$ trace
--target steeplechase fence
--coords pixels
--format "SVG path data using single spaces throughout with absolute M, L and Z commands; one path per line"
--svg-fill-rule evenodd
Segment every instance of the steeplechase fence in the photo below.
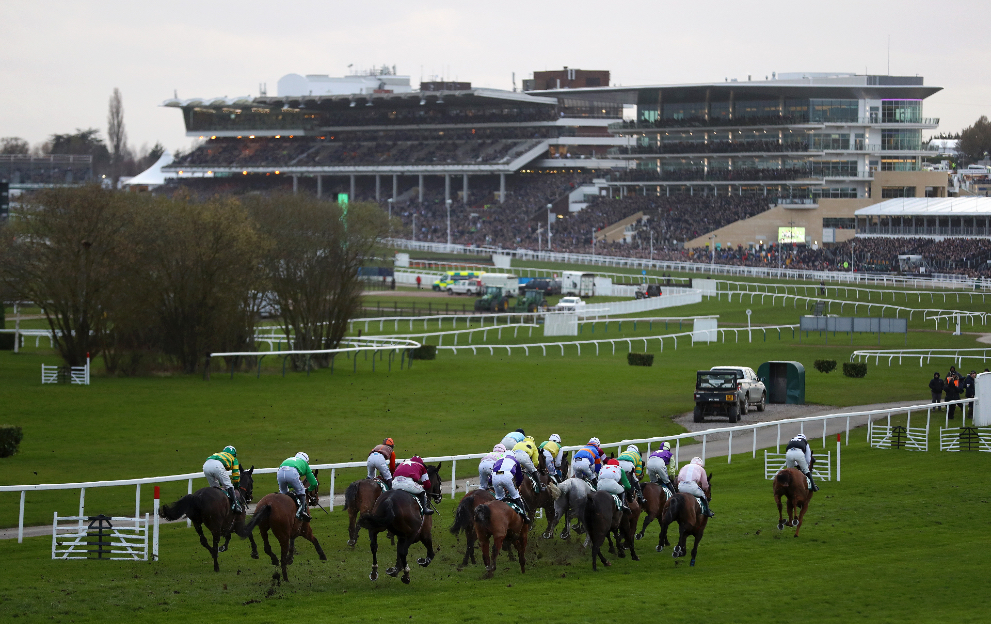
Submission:
M 144 517 L 72 516 L 60 516 L 55 511 L 52 528 L 52 546 L 51 551 L 53 560 L 81 559 L 147 561 L 149 557 L 149 528 L 151 524 L 150 516 L 146 513 Z
M 764 451 L 764 475 L 766 480 L 773 479 L 775 475 L 786 467 L 786 458 L 784 453 Z M 832 462 L 832 452 L 827 452 L 823 454 L 816 454 L 814 465 L 811 471 L 815 479 L 819 480 L 828 481 L 832 480 L 832 474 L 831 470 Z M 837 469 L 836 480 L 840 480 L 839 472 Z M 837 459 L 839 459 L 839 444 L 838 442 L 837 453 Z

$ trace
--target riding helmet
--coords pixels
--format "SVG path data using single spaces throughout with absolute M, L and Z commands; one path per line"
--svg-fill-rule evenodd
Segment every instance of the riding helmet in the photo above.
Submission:
M 665 441 L 662 446 L 662 450 L 670 450 L 670 443 Z
M 698 457 L 693 457 L 690 463 L 693 464 L 703 467 L 704 467 L 704 461 L 702 458 Z
M 593 437 L 589 440 L 588 444 L 591 445 L 598 447 L 601 445 L 600 441 L 597 437 Z
M 503 453 L 507 452 L 507 450 L 505 446 L 500 443 L 501 444 L 496 444 L 493 448 L 493 452 L 503 452 Z
M 393 447 L 395 446 L 393 439 L 390 437 L 391 438 L 386 438 L 383 443 L 386 445 Z
M 551 434 L 549 438 L 549 441 L 554 442 L 560 444 L 561 442 L 561 437 L 557 434 Z
M 304 452 L 298 452 L 295 456 L 295 458 L 303 461 L 307 463 L 309 462 L 309 457 L 307 456 L 309 455 Z
M 797 439 L 800 439 L 804 441 L 807 441 L 807 439 L 805 435 L 801 433 L 796 436 Z
M 231 445 L 227 445 L 229 446 L 225 446 L 222 452 L 225 452 L 230 454 L 236 457 L 237 453 L 235 447 Z
M 626 450 L 628 452 L 634 452 L 639 455 L 640 453 L 639 448 L 635 445 L 629 445 Z

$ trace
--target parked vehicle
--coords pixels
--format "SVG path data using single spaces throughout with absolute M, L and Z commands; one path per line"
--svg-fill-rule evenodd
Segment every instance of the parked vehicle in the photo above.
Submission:
M 589 298 L 595 296 L 595 274 L 578 271 L 563 271 L 561 279 L 561 294 Z
M 483 289 L 481 279 L 460 279 L 453 282 L 447 286 L 446 290 L 449 295 L 462 294 L 477 295 L 481 293 Z
M 730 423 L 735 423 L 739 420 L 744 398 L 737 382 L 737 373 L 731 370 L 709 370 L 707 371 L 697 371 L 697 375 L 694 396 L 695 403 L 694 414 L 694 422 L 699 423 L 704 422 L 704 417 L 710 415 L 727 416 Z
M 503 288 L 499 286 L 486 286 L 481 298 L 476 299 L 474 309 L 477 311 L 504 312 L 508 310 L 509 304 L 509 298 Z
M 586 305 L 586 303 L 578 297 L 563 297 L 554 307 L 554 311 L 565 312 L 574 312 L 581 311 Z
M 640 284 L 637 288 L 635 295 L 636 299 L 652 298 L 661 296 L 662 293 L 661 284 Z
M 520 290 L 521 294 L 527 290 L 540 290 L 546 296 L 560 295 L 562 288 L 560 280 L 548 278 L 532 278 L 525 283 L 521 283 Z
M 766 407 L 767 395 L 766 388 L 763 382 L 750 367 L 730 366 L 718 366 L 711 369 L 715 371 L 732 371 L 737 375 L 738 385 L 744 398 L 741 408 L 741 414 L 746 415 L 750 405 L 754 405 L 759 412 L 763 412 Z
M 546 311 L 548 304 L 543 292 L 540 290 L 534 289 L 525 291 L 516 299 L 514 311 L 520 313 L 526 312 L 529 313 Z
M 434 281 L 432 287 L 433 291 L 443 291 L 457 280 L 472 279 L 479 279 L 485 272 L 477 271 L 447 271 L 445 276 Z
M 515 275 L 504 273 L 485 273 L 480 276 L 482 286 L 486 288 L 492 286 L 501 287 L 505 297 L 515 297 L 519 291 L 519 278 Z

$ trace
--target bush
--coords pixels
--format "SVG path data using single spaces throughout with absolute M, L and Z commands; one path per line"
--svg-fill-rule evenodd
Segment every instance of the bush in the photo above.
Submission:
M 837 365 L 836 360 L 814 360 L 814 368 L 822 373 L 829 373 L 836 369 Z
M 867 363 L 861 363 L 845 362 L 843 365 L 843 374 L 848 377 L 855 378 L 863 378 L 867 372 Z
M 628 364 L 632 366 L 645 366 L 649 367 L 653 364 L 654 354 L 629 352 L 627 356 Z
M 17 452 L 19 444 L 23 438 L 23 433 L 21 427 L 8 425 L 0 425 L 0 458 L 11 456 Z
M 432 360 L 436 359 L 436 353 L 437 349 L 435 345 L 423 345 L 418 348 L 410 350 L 410 359 L 428 360 Z
M 2 333 L 0 336 L 0 350 L 7 350 L 9 351 L 14 349 L 15 339 L 15 335 L 12 333 Z

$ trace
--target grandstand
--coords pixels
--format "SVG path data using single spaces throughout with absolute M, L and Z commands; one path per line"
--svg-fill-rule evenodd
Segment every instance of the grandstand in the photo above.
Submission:
M 42 156 L 36 156 L 17 154 L 0 154 L 0 180 L 8 181 L 11 189 L 24 190 L 79 185 L 93 180 L 92 155 L 82 155 L 55 154 Z

